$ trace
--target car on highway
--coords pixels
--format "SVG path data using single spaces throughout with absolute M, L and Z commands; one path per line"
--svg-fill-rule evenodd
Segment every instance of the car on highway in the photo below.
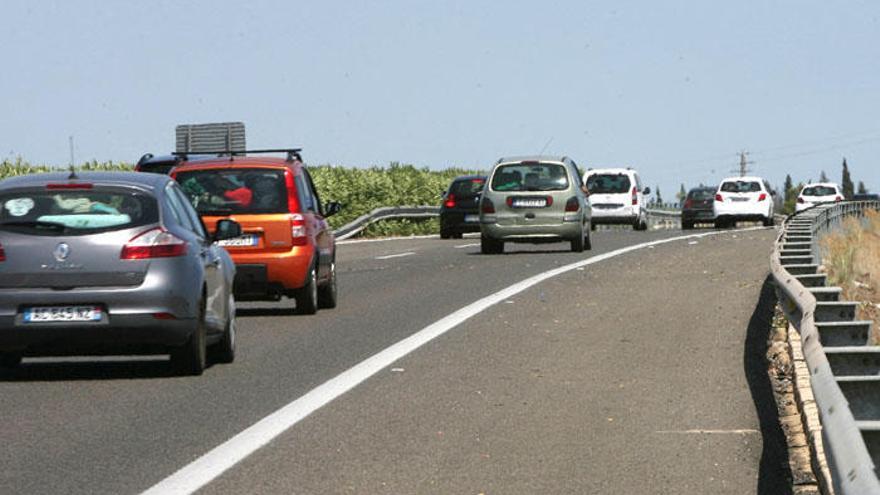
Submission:
M 693 229 L 695 224 L 700 223 L 714 223 L 714 216 L 713 205 L 716 188 L 712 187 L 697 187 L 689 190 L 682 206 L 681 215 L 681 221 L 682 229 L 686 230 Z
M 873 193 L 855 193 L 852 199 L 855 201 L 863 201 L 880 200 L 880 195 Z
M 590 226 L 591 222 L 591 210 L 575 162 L 568 157 L 528 156 L 499 159 L 489 175 L 489 183 L 483 190 L 480 206 L 481 248 L 482 254 L 499 254 L 503 252 L 505 242 L 524 243 L 537 243 L 569 241 L 572 251 L 581 252 L 591 248 Z
M 603 168 L 601 169 L 588 169 L 583 176 L 583 182 L 587 189 L 592 210 L 592 226 L 603 224 L 617 224 L 632 225 L 634 230 L 647 230 L 647 203 L 645 196 L 650 194 L 650 188 L 642 188 L 639 173 L 631 168 Z
M 53 355 L 159 353 L 170 353 L 172 363 L 184 373 L 201 374 L 207 363 L 209 345 L 218 362 L 232 362 L 235 356 L 235 303 L 232 290 L 235 268 L 229 254 L 217 243 L 240 235 L 240 225 L 227 219 L 214 225 L 215 234 L 209 234 L 175 181 L 164 175 L 128 172 L 40 173 L 0 180 L 0 365 L 16 367 L 24 355 Z
M 134 168 L 135 172 L 146 172 L 162 174 L 169 174 L 172 169 L 181 163 L 182 157 L 178 155 L 173 155 L 155 156 L 150 153 L 146 153 L 139 159 Z
M 817 183 L 805 185 L 801 190 L 797 198 L 794 211 L 799 212 L 812 207 L 818 204 L 827 203 L 832 203 L 842 201 L 844 197 L 838 184 L 829 182 Z
M 740 176 L 727 178 L 722 181 L 716 191 L 713 203 L 713 211 L 715 218 L 715 227 L 722 227 L 734 226 L 737 221 L 761 221 L 765 227 L 773 225 L 775 205 L 774 197 L 775 193 L 766 181 L 759 177 Z
M 323 204 L 307 168 L 302 162 L 299 149 L 267 150 L 285 152 L 288 157 L 258 156 L 263 150 L 185 160 L 170 173 L 179 182 L 188 199 L 209 226 L 221 219 L 234 219 L 241 224 L 243 234 L 220 243 L 228 249 L 237 267 L 234 289 L 237 300 L 279 300 L 283 297 L 294 298 L 298 314 L 313 314 L 320 308 L 334 308 L 337 303 L 336 240 L 326 218 L 341 210 L 338 202 Z
M 486 180 L 486 176 L 474 175 L 468 175 L 454 178 L 447 189 L 441 195 L 442 203 L 439 217 L 440 225 L 440 235 L 441 239 L 456 238 L 461 238 L 464 232 L 480 232 L 479 213 L 479 200 Z

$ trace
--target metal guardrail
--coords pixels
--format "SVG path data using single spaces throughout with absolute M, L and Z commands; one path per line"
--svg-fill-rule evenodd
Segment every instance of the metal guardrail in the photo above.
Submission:
M 440 210 L 440 206 L 399 206 L 395 207 L 382 207 L 374 210 L 335 230 L 334 234 L 338 240 L 342 240 L 347 239 L 359 233 L 371 223 L 382 220 L 402 218 L 425 218 L 439 216 Z M 651 209 L 647 210 L 649 217 L 657 217 L 665 219 L 680 219 L 681 215 L 680 210 L 656 210 Z
M 835 493 L 846 495 L 880 494 L 880 483 L 876 469 L 880 462 L 880 346 L 871 345 L 872 323 L 868 321 L 855 321 L 857 303 L 839 300 L 840 288 L 826 287 L 826 275 L 818 272 L 821 259 L 819 238 L 838 228 L 844 218 L 862 215 L 867 208 L 880 208 L 878 200 L 818 206 L 787 218 L 771 255 L 771 271 L 776 283 L 778 297 L 790 321 L 800 333 L 805 359 L 810 371 L 810 381 L 822 424 L 822 438 Z

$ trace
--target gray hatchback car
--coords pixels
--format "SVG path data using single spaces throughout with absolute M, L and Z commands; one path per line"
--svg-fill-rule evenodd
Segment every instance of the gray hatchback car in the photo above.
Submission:
M 235 306 L 232 289 L 235 267 L 227 252 L 214 241 L 241 235 L 238 223 L 223 220 L 212 238 L 175 181 L 164 175 L 120 172 L 93 172 L 89 173 L 51 173 L 17 177 L 0 181 L 0 366 L 17 367 L 24 355 L 170 353 L 172 362 L 183 373 L 200 375 L 206 366 L 209 344 L 218 362 L 231 362 L 235 355 Z
M 591 210 L 575 163 L 568 157 L 531 156 L 523 157 L 501 158 L 490 173 L 488 183 L 483 189 L 480 206 L 481 250 L 484 254 L 503 253 L 505 242 L 543 243 L 548 242 L 570 241 L 572 251 L 581 252 L 591 248 L 590 228 Z

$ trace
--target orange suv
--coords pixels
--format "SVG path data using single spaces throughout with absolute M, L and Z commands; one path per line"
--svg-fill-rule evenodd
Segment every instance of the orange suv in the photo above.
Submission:
M 234 292 L 237 300 L 279 300 L 283 296 L 295 298 L 297 313 L 312 314 L 319 308 L 332 308 L 336 306 L 337 292 L 335 256 L 335 238 L 325 218 L 339 212 L 339 203 L 331 202 L 323 206 L 309 174 L 301 159 L 299 149 L 261 150 L 227 153 L 211 158 L 188 157 L 181 153 L 183 161 L 170 172 L 187 195 L 207 226 L 215 226 L 220 219 L 229 218 L 242 226 L 242 236 L 219 242 L 227 249 L 236 265 Z M 288 158 L 248 156 L 248 154 L 285 152 Z

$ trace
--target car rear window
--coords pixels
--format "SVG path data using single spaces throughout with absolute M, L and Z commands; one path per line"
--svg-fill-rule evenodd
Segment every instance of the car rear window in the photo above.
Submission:
M 252 168 L 237 168 L 235 169 L 211 169 L 183 171 L 176 174 L 176 179 L 197 211 L 204 215 L 223 215 L 233 213 L 257 214 L 264 213 L 284 213 L 288 211 L 287 194 L 283 170 Z
M 694 189 L 688 194 L 688 198 L 694 200 L 705 200 L 714 198 L 715 191 L 710 189 Z
M 495 169 L 491 184 L 492 189 L 498 191 L 551 191 L 568 189 L 569 185 L 566 169 L 563 165 L 551 163 L 525 162 L 516 164 L 501 165 Z
M 722 183 L 721 192 L 745 193 L 752 192 L 761 192 L 761 187 L 759 182 L 751 181 L 730 181 Z
M 827 186 L 813 186 L 804 188 L 802 195 L 807 196 L 823 196 L 836 195 L 837 191 L 833 187 Z
M 614 174 L 595 174 L 588 177 L 586 185 L 590 194 L 621 194 L 630 192 L 631 182 L 627 174 L 619 173 Z
M 39 235 L 82 235 L 124 229 L 156 223 L 159 219 L 156 199 L 144 193 L 100 188 L 84 190 L 26 190 L 0 193 L 0 229 Z
M 473 178 L 475 179 L 458 180 L 453 182 L 450 188 L 450 193 L 458 197 L 476 196 L 480 194 L 484 186 L 485 180 L 481 178 Z

